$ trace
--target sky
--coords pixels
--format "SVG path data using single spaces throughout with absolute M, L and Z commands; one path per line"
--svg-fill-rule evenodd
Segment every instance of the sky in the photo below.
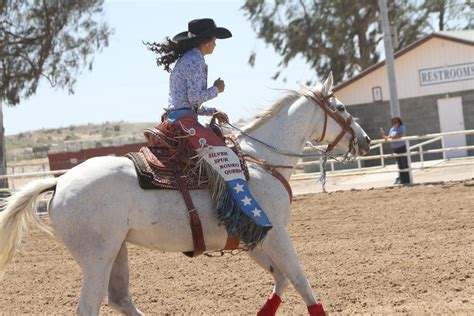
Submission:
M 168 102 L 168 86 L 169 74 L 156 66 L 154 53 L 147 50 L 142 41 L 161 41 L 167 36 L 171 37 L 180 32 L 187 30 L 187 22 L 196 18 L 210 17 L 214 19 L 217 25 L 228 28 L 233 34 L 233 38 L 217 41 L 217 46 L 213 54 L 205 56 L 209 69 L 207 83 L 211 84 L 219 77 L 225 81 L 227 87 L 217 98 L 206 103 L 206 105 L 216 107 L 228 113 L 231 121 L 251 116 L 257 109 L 271 105 L 282 93 L 282 89 L 299 89 L 299 83 L 310 80 L 321 82 L 315 78 L 315 71 L 310 69 L 301 58 L 291 63 L 278 80 L 270 79 L 277 69 L 280 58 L 270 46 L 266 46 L 256 35 L 240 7 L 244 1 L 232 0 L 211 0 L 203 1 L 181 0 L 106 0 L 104 6 L 104 18 L 114 30 L 109 46 L 94 56 L 93 71 L 84 70 L 77 79 L 75 94 L 71 95 L 65 90 L 51 88 L 46 81 L 42 81 L 35 95 L 14 107 L 4 107 L 4 124 L 6 136 L 32 130 L 65 127 L 83 124 L 121 121 L 132 122 L 157 122 Z M 250 54 L 254 49 L 257 53 L 256 65 L 252 68 L 247 62 Z

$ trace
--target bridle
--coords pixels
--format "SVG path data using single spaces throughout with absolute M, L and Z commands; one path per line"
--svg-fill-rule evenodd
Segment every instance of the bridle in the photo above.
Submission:
M 338 135 L 328 146 L 326 150 L 327 153 L 331 152 L 338 143 L 346 133 L 350 133 L 352 137 L 349 145 L 349 149 L 346 155 L 353 150 L 357 140 L 355 132 L 351 126 L 353 119 L 352 115 L 349 114 L 349 118 L 344 119 L 337 109 L 332 110 L 329 101 L 335 94 L 331 93 L 326 96 L 324 96 L 318 91 L 307 90 L 304 94 L 306 96 L 316 103 L 324 112 L 324 120 L 323 131 L 319 140 L 317 140 L 318 143 L 323 141 L 326 134 L 328 117 L 331 117 L 334 121 L 340 125 L 341 131 Z

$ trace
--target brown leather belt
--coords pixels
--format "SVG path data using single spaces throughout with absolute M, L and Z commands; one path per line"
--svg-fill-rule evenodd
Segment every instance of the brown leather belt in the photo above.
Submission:
M 206 250 L 201 221 L 195 208 L 186 183 L 185 176 L 177 174 L 176 177 L 187 208 L 189 217 L 193 240 L 194 247 L 194 251 L 184 252 L 184 254 L 190 257 L 195 257 L 201 254 Z

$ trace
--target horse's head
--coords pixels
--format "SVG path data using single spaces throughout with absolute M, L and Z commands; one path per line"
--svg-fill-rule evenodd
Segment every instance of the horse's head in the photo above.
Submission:
M 337 99 L 332 92 L 333 78 L 331 71 L 329 75 L 321 87 L 309 89 L 306 94 L 308 98 L 312 100 L 319 109 L 318 114 L 317 121 L 314 127 L 311 137 L 319 142 L 329 144 L 328 151 L 330 151 L 335 147 L 339 148 L 354 156 L 361 155 L 366 155 L 370 149 L 370 139 L 360 125 L 353 120 L 352 116 L 346 109 L 345 105 Z

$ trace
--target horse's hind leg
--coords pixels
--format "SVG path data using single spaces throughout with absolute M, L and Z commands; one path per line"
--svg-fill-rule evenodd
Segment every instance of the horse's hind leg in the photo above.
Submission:
M 92 260 L 82 267 L 83 273 L 83 284 L 80 295 L 80 300 L 76 310 L 78 315 L 99 315 L 100 306 L 103 300 L 106 295 L 108 282 L 113 262 L 114 257 L 104 260 L 100 260 L 104 258 L 97 258 L 97 260 Z
M 259 316 L 271 316 L 275 314 L 279 307 L 281 303 L 281 298 L 285 290 L 289 284 L 289 280 L 274 263 L 269 256 L 265 253 L 261 247 L 258 247 L 253 250 L 249 252 L 249 256 L 267 271 L 271 273 L 274 278 L 275 282 L 274 288 L 272 293 L 267 300 L 265 304 L 259 311 L 257 314 Z
M 144 315 L 133 305 L 129 288 L 129 278 L 128 257 L 128 253 L 126 243 L 124 242 L 121 247 L 112 267 L 108 288 L 108 305 L 120 312 L 127 315 Z
M 268 235 L 263 242 L 262 247 L 276 265 L 290 280 L 299 294 L 301 295 L 308 308 L 310 315 L 325 315 L 322 305 L 317 302 L 314 296 L 310 285 L 298 261 L 296 253 L 289 237 L 285 229 L 281 227 L 274 227 L 268 234 Z
M 82 270 L 83 274 L 83 284 L 81 290 L 80 299 L 76 309 L 78 315 L 99 315 L 100 306 L 104 298 L 107 294 L 107 288 L 109 283 L 112 267 L 123 242 L 125 233 L 121 232 L 115 232 L 103 231 L 99 233 L 95 230 L 91 229 L 91 223 L 87 222 L 82 225 L 55 225 L 57 233 L 78 263 Z

